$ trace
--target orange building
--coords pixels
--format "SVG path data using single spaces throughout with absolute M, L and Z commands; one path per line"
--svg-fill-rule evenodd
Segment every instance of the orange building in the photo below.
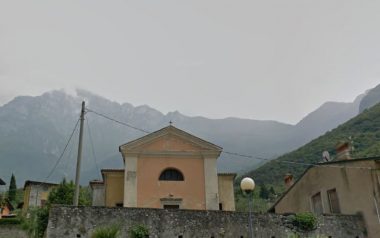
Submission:
M 1 205 L 0 203 L 0 219 L 5 218 L 11 217 L 15 217 L 16 215 L 17 214 L 12 214 L 12 212 L 14 209 L 14 208 L 11 203 L 10 203 L 8 199 L 5 199 Z
M 150 208 L 173 208 L 203 210 L 226 210 L 235 211 L 233 181 L 237 174 L 225 173 L 217 173 L 217 160 L 220 155 L 222 148 L 199 138 L 170 125 L 162 129 L 130 142 L 119 147 L 125 165 L 124 169 L 102 169 L 103 181 L 91 181 L 90 185 L 93 191 L 93 206 L 116 206 Z

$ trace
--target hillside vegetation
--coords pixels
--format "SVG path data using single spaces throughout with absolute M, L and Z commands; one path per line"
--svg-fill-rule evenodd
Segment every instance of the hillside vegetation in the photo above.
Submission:
M 286 154 L 276 159 L 269 162 L 257 169 L 248 173 L 247 176 L 251 176 L 259 184 L 268 184 L 279 185 L 283 183 L 283 178 L 285 174 L 290 172 L 297 178 L 301 175 L 308 166 L 307 165 L 293 164 L 287 163 L 284 161 L 290 161 L 302 163 L 316 163 L 321 161 L 322 157 L 322 152 L 326 150 L 329 151 L 333 159 L 336 154 L 335 149 L 336 144 L 340 141 L 348 141 L 350 136 L 353 142 L 354 150 L 352 153 L 352 157 L 357 158 L 377 156 L 380 156 L 380 103 L 370 108 L 365 110 L 359 115 L 338 127 L 328 132 L 316 139 L 294 151 Z

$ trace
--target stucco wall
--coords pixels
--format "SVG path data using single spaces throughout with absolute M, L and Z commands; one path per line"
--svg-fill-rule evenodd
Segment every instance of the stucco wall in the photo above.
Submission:
M 234 190 L 233 185 L 234 175 L 218 175 L 219 199 L 219 203 L 223 204 L 222 205 L 223 210 L 228 211 L 235 211 L 235 207 Z
M 138 139 L 123 145 L 119 148 L 123 156 L 125 162 L 124 207 L 139 207 L 162 208 L 164 203 L 168 201 L 177 203 L 172 205 L 180 205 L 181 209 L 212 210 L 218 210 L 219 199 L 218 188 L 218 182 L 216 162 L 221 152 L 221 148 L 208 142 L 180 130 L 172 126 L 169 126 Z M 173 168 L 181 171 L 184 176 L 184 181 L 160 181 L 159 178 L 161 172 L 169 168 Z
M 102 225 L 121 224 L 121 237 L 129 237 L 128 233 L 129 229 L 132 225 L 139 224 L 145 225 L 150 231 L 150 238 L 177 238 L 181 236 L 184 238 L 209 238 L 211 237 L 218 238 L 222 237 L 227 238 L 248 237 L 248 214 L 244 213 L 217 211 L 172 210 L 156 209 L 120 208 L 83 207 L 59 207 L 53 207 L 50 212 L 49 222 L 47 230 L 47 238 L 75 237 L 90 238 L 94 229 Z M 360 216 L 320 216 L 318 229 L 308 233 L 300 233 L 301 237 L 321 235 L 330 236 L 336 238 L 364 238 L 362 222 Z M 295 232 L 290 216 L 285 216 L 273 214 L 253 214 L 254 237 L 277 238 L 286 238 Z
M 27 210 L 29 206 L 30 192 L 31 188 L 32 187 L 28 186 L 24 189 L 23 200 L 24 204 L 22 210 L 24 214 Z
M 45 200 L 46 201 L 50 192 L 55 186 L 44 184 L 39 185 L 33 184 L 28 186 L 27 186 L 24 191 L 24 202 L 23 211 L 26 211 L 29 207 L 36 206 L 41 206 L 41 200 Z
M 204 174 L 205 178 L 204 182 L 205 190 L 205 195 L 206 209 L 209 210 L 218 210 L 219 208 L 219 198 L 217 168 L 217 158 L 213 157 L 207 157 L 203 159 L 204 163 Z
M 91 184 L 92 194 L 92 206 L 105 206 L 105 199 L 104 184 Z
M 124 167 L 125 172 L 124 177 L 124 206 L 127 207 L 136 207 L 137 205 L 137 157 L 133 156 L 124 156 L 123 154 L 125 165 L 125 169 Z
M 350 163 L 345 164 L 346 168 L 340 167 L 316 167 L 312 168 L 302 177 L 279 203 L 275 207 L 275 212 L 277 213 L 313 211 L 312 206 L 311 197 L 320 191 L 321 195 L 323 208 L 323 213 L 331 213 L 327 191 L 331 189 L 336 189 L 338 196 L 340 208 L 342 214 L 355 214 L 359 212 L 363 214 L 364 219 L 368 229 L 369 237 L 379 237 L 376 235 L 380 234 L 380 226 L 376 210 L 374 197 L 380 202 L 379 191 L 379 183 L 377 179 L 380 177 L 378 172 L 367 168 L 376 166 L 373 161 Z M 348 168 L 354 166 L 360 168 Z
M 124 196 L 124 171 L 118 171 L 116 172 L 108 172 L 104 173 L 105 181 L 104 179 L 105 189 L 105 206 L 112 207 L 117 205 L 115 204 L 123 204 Z
M 199 158 L 186 158 L 164 157 L 160 158 L 154 157 L 138 157 L 137 190 L 137 206 L 139 207 L 162 208 L 161 198 L 177 198 L 182 199 L 180 207 L 184 209 L 205 209 L 205 178 L 203 170 L 203 159 Z M 160 181 L 159 177 L 163 170 L 168 168 L 175 168 L 182 172 L 185 181 Z

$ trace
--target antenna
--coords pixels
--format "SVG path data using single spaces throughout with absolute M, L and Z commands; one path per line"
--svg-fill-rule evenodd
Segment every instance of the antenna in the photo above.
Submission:
M 330 155 L 328 151 L 324 151 L 322 154 L 323 162 L 327 162 L 331 160 L 331 159 Z

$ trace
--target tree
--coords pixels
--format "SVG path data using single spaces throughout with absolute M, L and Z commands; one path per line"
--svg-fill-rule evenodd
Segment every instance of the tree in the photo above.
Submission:
M 274 201 L 275 200 L 277 195 L 272 185 L 269 190 L 269 197 L 270 201 Z
M 48 202 L 49 205 L 53 204 L 72 205 L 73 203 L 74 194 L 75 190 L 75 186 L 73 182 L 72 181 L 68 182 L 67 183 L 65 179 L 63 179 L 63 181 L 49 193 Z M 81 188 L 79 196 L 79 205 L 91 205 L 91 195 L 88 189 L 89 188 Z
M 260 198 L 264 199 L 268 199 L 269 197 L 269 191 L 265 185 L 266 184 L 263 184 L 260 189 L 260 195 L 259 193 Z
M 9 201 L 12 202 L 16 200 L 16 196 L 17 188 L 15 177 L 13 173 L 12 174 L 9 187 L 8 196 Z
M 275 191 L 272 185 L 269 190 L 269 193 L 273 195 L 276 195 Z
M 57 187 L 53 188 L 49 194 L 48 201 L 49 204 L 54 204 L 71 205 L 73 202 L 75 187 L 72 181 L 71 180 L 68 184 L 64 178 L 63 180 Z

